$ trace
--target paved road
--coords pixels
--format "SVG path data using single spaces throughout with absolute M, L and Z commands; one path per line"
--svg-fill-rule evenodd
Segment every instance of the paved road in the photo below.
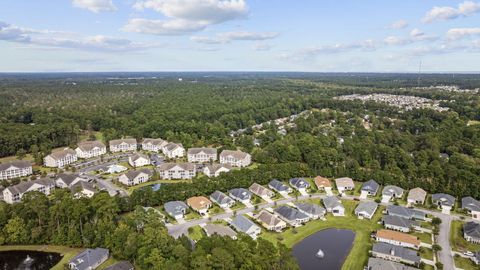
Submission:
M 128 193 L 123 189 L 113 184 L 109 178 L 109 180 L 101 179 L 101 178 L 97 176 L 93 176 L 93 177 L 96 181 L 100 189 L 104 189 L 108 192 L 110 196 L 114 196 L 117 194 L 119 194 L 121 196 L 128 196 Z

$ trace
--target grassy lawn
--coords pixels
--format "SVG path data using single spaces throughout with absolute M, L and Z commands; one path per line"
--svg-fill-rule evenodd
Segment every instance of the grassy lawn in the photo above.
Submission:
M 196 226 L 189 228 L 189 236 L 192 240 L 197 241 L 204 237 L 205 235 L 205 233 L 201 227 L 197 225 L 198 226 Z
M 127 192 L 130 194 L 135 190 L 143 187 L 160 183 L 163 184 L 167 184 L 186 183 L 192 183 L 192 180 L 187 180 L 160 180 L 150 181 L 133 186 L 127 188 Z
M 97 269 L 98 270 L 102 270 L 118 262 L 117 260 L 112 257 L 109 258 L 109 259 L 100 265 Z
M 426 233 L 414 232 L 415 233 L 410 233 L 413 235 L 419 238 L 421 242 L 429 244 L 432 244 L 432 241 L 431 234 Z
M 433 266 L 426 264 L 425 265 L 423 268 L 423 270 L 434 270 L 435 268 Z
M 422 247 L 420 252 L 420 256 L 425 259 L 429 260 L 433 260 L 434 254 L 433 255 L 433 250 L 428 248 Z
M 15 156 L 10 156 L 6 157 L 0 158 L 0 163 L 4 163 L 16 160 L 18 160 L 19 159 Z M 26 154 L 26 156 L 21 160 L 28 161 L 32 161 L 33 163 L 33 159 L 34 160 L 32 155 L 30 154 Z
M 429 229 L 433 229 L 433 225 L 429 222 L 421 222 L 421 227 L 424 228 Z
M 253 195 L 251 202 L 253 205 L 257 205 L 266 203 L 262 198 L 256 195 Z
M 60 262 L 51 269 L 54 270 L 63 270 L 66 263 L 84 249 L 82 248 L 72 248 L 61 246 L 38 245 L 13 245 L 11 246 L 0 246 L 0 251 L 24 250 L 41 251 L 46 252 L 50 252 L 59 253 L 63 256 Z
M 342 269 L 348 270 L 353 269 L 362 269 L 367 263 L 369 255 L 373 242 L 370 237 L 371 232 L 380 229 L 381 225 L 376 223 L 379 221 L 383 207 L 380 207 L 372 220 L 360 220 L 355 217 L 353 212 L 357 204 L 355 201 L 343 201 L 344 205 L 346 208 L 346 217 L 334 217 L 330 215 L 328 216 L 326 221 L 318 220 L 310 221 L 305 225 L 296 229 L 297 233 L 293 233 L 291 228 L 288 229 L 280 234 L 272 232 L 263 232 L 261 237 L 274 243 L 280 242 L 290 247 L 291 247 L 306 237 L 321 230 L 331 228 L 344 229 L 348 229 L 355 232 L 355 239 L 351 250 L 344 263 Z M 280 240 L 277 236 L 281 236 Z
M 472 252 L 479 251 L 480 249 L 480 245 L 471 243 L 467 241 L 463 238 L 463 222 L 455 220 L 456 221 L 452 221 L 451 225 L 450 238 L 450 242 L 453 250 L 458 251 L 463 251 L 467 250 Z
M 190 210 L 188 214 L 186 214 L 184 218 L 187 222 L 189 220 L 200 219 L 201 217 L 201 215 L 196 212 L 192 210 Z
M 96 140 L 103 142 L 105 142 L 104 139 L 103 133 L 102 133 L 98 131 L 92 131 L 93 135 L 95 135 Z M 80 141 L 85 141 L 89 139 L 89 135 L 85 133 L 85 134 L 80 135 L 79 138 Z
M 217 205 L 214 204 L 209 210 L 209 214 L 210 216 L 220 214 L 225 212 L 224 209 L 223 209 Z
M 232 209 L 230 210 L 234 210 L 233 211 L 242 209 L 246 207 L 245 205 L 237 201 L 236 201 L 234 206 L 230 208 Z
M 460 268 L 466 270 L 477 270 L 480 268 L 477 266 L 469 259 L 458 256 L 454 256 L 455 267 Z

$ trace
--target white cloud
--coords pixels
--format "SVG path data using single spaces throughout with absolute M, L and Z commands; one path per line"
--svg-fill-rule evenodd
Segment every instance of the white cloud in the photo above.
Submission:
M 480 12 L 480 4 L 472 1 L 465 1 L 459 4 L 458 8 L 450 7 L 438 7 L 436 6 L 426 13 L 423 19 L 423 22 L 428 23 L 435 21 L 442 20 L 448 20 L 455 19 L 459 17 L 464 17 Z
M 258 51 L 268 51 L 273 48 L 273 45 L 265 43 L 257 43 L 252 46 L 252 48 L 253 50 Z
M 454 28 L 449 30 L 448 30 L 446 35 L 448 39 L 453 40 L 462 38 L 474 35 L 480 35 L 480 28 Z
M 438 37 L 425 34 L 424 32 L 417 28 L 416 28 L 412 30 L 411 31 L 408 37 L 389 36 L 384 39 L 385 44 L 394 46 L 411 44 L 416 42 L 427 41 L 432 41 L 438 39 Z
M 116 6 L 113 4 L 112 0 L 73 0 L 73 6 L 79 8 L 86 9 L 88 10 L 96 13 L 106 11 L 112 12 L 117 10 Z
M 144 0 L 135 2 L 134 7 L 137 10 L 151 9 L 160 13 L 168 18 L 163 20 L 131 19 L 123 29 L 127 31 L 132 32 L 161 35 L 177 35 L 186 34 L 202 30 L 210 25 L 217 24 L 232 20 L 246 17 L 248 13 L 248 7 L 245 0 Z
M 238 40 L 247 41 L 259 41 L 272 39 L 277 37 L 278 33 L 271 32 L 269 33 L 262 33 L 242 31 L 235 31 L 231 32 L 218 33 L 215 37 L 195 36 L 191 37 L 191 40 L 198 43 L 209 44 L 223 44 Z
M 408 26 L 408 22 L 405 20 L 399 20 L 395 22 L 394 22 L 386 28 L 395 29 L 403 29 L 407 27 Z

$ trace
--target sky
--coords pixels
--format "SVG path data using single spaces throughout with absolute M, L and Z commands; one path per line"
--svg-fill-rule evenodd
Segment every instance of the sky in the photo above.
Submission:
M 1 0 L 0 5 L 0 72 L 71 72 L 94 71 L 298 71 L 321 72 L 419 72 L 480 72 L 480 2 L 471 1 L 415 0 L 339 0 L 333 1 L 313 0 L 69 0 Z

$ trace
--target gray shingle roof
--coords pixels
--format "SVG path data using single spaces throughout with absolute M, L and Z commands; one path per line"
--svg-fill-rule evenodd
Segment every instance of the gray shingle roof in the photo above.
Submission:
M 289 180 L 290 185 L 291 185 L 297 188 L 297 189 L 304 188 L 309 188 L 310 186 L 310 184 L 303 178 L 293 178 Z
M 200 153 L 203 152 L 206 154 L 211 155 L 216 155 L 217 153 L 217 149 L 215 148 L 189 148 L 187 152 L 188 154 L 195 155 Z
M 35 184 L 38 184 L 46 186 L 54 186 L 55 184 L 54 180 L 43 178 L 45 179 L 41 179 L 30 181 L 28 181 L 22 182 L 16 185 L 7 187 L 6 189 L 8 189 L 13 195 L 18 194 L 22 194 L 24 193 L 31 187 Z
M 343 206 L 340 199 L 338 197 L 334 196 L 328 196 L 324 198 L 323 199 L 323 203 L 327 209 L 331 209 L 336 207 L 339 206 L 343 207 Z
M 168 151 L 172 151 L 178 148 L 183 148 L 182 144 L 172 143 L 168 143 L 168 144 L 164 146 Z
M 320 205 L 309 203 L 302 203 L 299 202 L 295 203 L 295 205 L 299 210 L 309 214 L 312 215 L 317 215 L 322 216 L 320 215 L 325 215 L 326 211 L 325 208 L 321 207 Z
M 159 146 L 167 142 L 162 139 L 158 138 L 159 139 L 145 138 L 142 142 L 142 144 L 150 144 L 154 145 Z
M 299 219 L 301 220 L 303 219 L 307 219 L 308 217 L 307 215 L 301 212 L 294 208 L 284 205 L 282 205 L 273 211 L 282 217 L 287 220 L 292 221 Z
M 68 148 L 61 150 L 52 152 L 49 156 L 56 160 L 58 160 L 64 158 L 69 155 L 76 155 L 76 152 L 73 150 L 69 148 Z
M 19 168 L 26 168 L 32 166 L 31 162 L 19 160 L 17 160 L 15 161 L 8 162 L 6 163 L 0 164 L 0 171 L 2 171 L 6 170 L 12 166 Z
M 274 179 L 269 182 L 269 187 L 279 192 L 284 192 L 289 190 L 289 187 L 283 183 L 276 179 Z
M 455 197 L 454 197 L 451 195 L 443 193 L 438 193 L 436 194 L 432 194 L 432 202 L 436 204 L 439 203 L 442 205 L 449 206 L 453 206 L 455 203 Z
M 236 159 L 243 159 L 249 155 L 250 154 L 241 151 L 223 150 L 220 155 L 220 157 L 224 157 L 231 156 L 235 158 Z
M 418 268 L 413 267 L 405 265 L 400 263 L 389 261 L 383 259 L 377 258 L 369 258 L 368 263 L 367 269 L 370 270 L 418 270 Z
M 79 142 L 78 144 L 78 148 L 85 152 L 90 151 L 96 147 L 100 148 L 104 148 L 106 147 L 102 142 L 98 141 L 86 141 L 82 142 Z
M 373 245 L 372 251 L 378 253 L 388 255 L 393 255 L 412 262 L 419 263 L 421 259 L 417 252 L 413 250 L 399 246 L 381 242 L 378 242 Z
M 232 189 L 229 191 L 230 195 L 235 197 L 241 200 L 245 200 L 250 199 L 252 195 L 251 192 L 244 188 L 234 188 L 236 189 Z
M 408 219 L 417 218 L 425 218 L 426 214 L 423 212 L 418 210 L 407 208 L 402 206 L 394 205 L 390 205 L 388 206 L 387 207 L 387 211 L 389 215 L 393 215 L 403 217 Z
M 217 235 L 223 236 L 227 236 L 232 237 L 236 236 L 237 233 L 227 226 L 216 224 L 207 223 L 203 228 L 207 234 L 208 235 L 219 234 Z
M 100 248 L 97 248 L 93 249 L 87 249 L 76 256 L 69 261 L 69 263 L 75 263 L 76 267 L 75 269 L 79 270 L 83 270 L 92 269 L 94 269 L 90 267 L 96 266 L 96 265 L 100 260 L 102 258 L 106 256 L 108 257 L 109 251 L 108 249 Z
M 385 186 L 382 192 L 382 195 L 393 196 L 398 197 L 402 195 L 404 191 L 403 189 L 397 186 L 392 185 L 388 185 L 386 186 Z
M 93 183 L 83 181 L 79 181 L 70 188 L 73 191 L 71 192 L 76 192 L 80 190 L 86 190 L 94 192 L 96 192 L 96 189 Z
M 214 201 L 220 204 L 229 204 L 233 202 L 233 199 L 228 196 L 225 194 L 217 190 L 218 191 L 216 191 L 210 195 L 210 198 Z
M 82 178 L 80 179 L 85 180 L 87 179 L 84 179 L 77 174 L 68 174 L 62 173 L 57 176 L 57 180 L 61 180 L 60 179 L 68 186 L 70 186 L 73 181 L 78 178 Z
M 391 225 L 399 227 L 408 228 L 410 228 L 414 226 L 418 226 L 419 225 L 416 221 L 397 216 L 385 215 L 382 218 L 382 222 L 386 225 Z
M 363 191 L 367 191 L 371 193 L 376 193 L 378 190 L 379 186 L 377 182 L 372 179 L 368 181 L 363 183 L 361 189 Z
M 137 153 L 134 154 L 129 157 L 133 162 L 134 162 L 139 159 L 142 158 L 149 160 L 150 160 L 149 157 L 143 154 Z
M 426 191 L 420 188 L 414 188 L 409 191 L 407 199 L 418 201 L 425 201 L 425 196 L 426 198 L 427 192 Z
M 209 171 L 211 172 L 209 173 L 215 173 L 219 170 L 223 168 L 225 168 L 229 170 L 233 169 L 232 168 L 232 166 L 228 164 L 210 164 L 212 165 L 207 165 L 204 167 L 208 167 Z
M 185 170 L 190 171 L 195 169 L 195 164 L 191 163 L 164 163 L 157 167 L 161 171 L 169 170 L 176 166 L 178 166 L 182 169 Z
M 180 215 L 184 213 L 188 207 L 184 202 L 180 201 L 171 201 L 164 204 L 164 208 L 167 213 L 172 216 Z
M 369 214 L 369 215 L 373 215 L 378 207 L 378 205 L 376 202 L 368 201 L 363 201 L 359 203 L 355 210 L 355 213 L 365 212 Z
M 480 239 L 480 224 L 475 222 L 468 222 L 463 225 L 463 232 L 468 236 L 475 238 Z
M 137 143 L 136 139 L 116 139 L 118 140 L 113 140 L 109 141 L 109 145 L 111 146 L 115 146 L 120 144 L 125 143 L 132 145 L 133 144 L 137 144 Z
M 480 211 L 480 201 L 473 199 L 475 198 L 469 197 L 466 197 L 462 198 L 462 208 L 465 209 L 472 211 Z
M 152 171 L 148 169 L 140 169 L 142 170 L 138 170 L 128 171 L 128 172 L 124 174 L 127 178 L 127 179 L 132 180 L 134 179 L 142 173 L 145 173 L 150 176 L 152 175 Z
M 260 228 L 254 222 L 242 215 L 238 215 L 233 219 L 232 223 L 231 223 L 234 228 L 239 231 L 242 232 L 246 233 L 251 228 Z

